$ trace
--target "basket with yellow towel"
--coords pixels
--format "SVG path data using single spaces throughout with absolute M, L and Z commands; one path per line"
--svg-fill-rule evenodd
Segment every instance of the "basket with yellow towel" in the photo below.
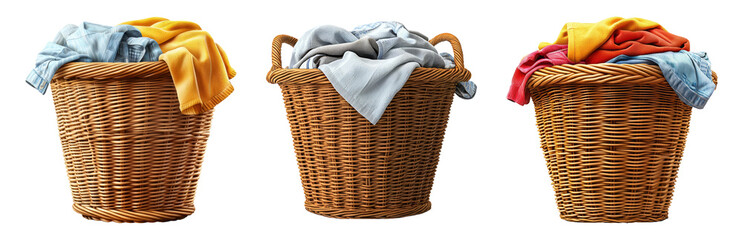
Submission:
M 188 216 L 195 210 L 193 201 L 210 127 L 214 107 L 234 91 L 229 79 L 235 76 L 224 51 L 194 22 L 172 21 L 162 18 L 148 18 L 124 23 L 118 26 L 135 26 L 141 33 L 142 39 L 154 39 L 163 54 L 149 62 L 97 62 L 85 57 L 90 55 L 76 46 L 54 46 L 74 50 L 87 62 L 68 62 L 59 68 L 50 80 L 67 169 L 73 196 L 73 209 L 88 219 L 119 222 L 150 222 L 176 220 Z M 134 45 L 125 50 L 118 48 L 120 55 L 132 54 L 138 50 Z

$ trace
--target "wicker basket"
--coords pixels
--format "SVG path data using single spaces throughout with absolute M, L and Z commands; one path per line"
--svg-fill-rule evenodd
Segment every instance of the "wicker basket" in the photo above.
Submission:
M 194 211 L 193 199 L 210 126 L 212 112 L 191 116 L 182 115 L 171 75 L 166 64 L 162 61 L 143 63 L 68 63 L 58 70 L 51 83 L 62 145 L 73 197 L 73 209 L 88 219 L 119 222 L 143 222 L 166 221 L 184 218 Z
M 676 94 L 670 87 L 657 66 L 641 64 L 581 64 L 577 65 L 563 65 L 541 69 L 533 74 L 527 84 L 533 98 L 541 144 L 552 181 L 561 218 L 569 221 L 584 222 L 652 222 L 666 219 L 689 125 L 691 107 L 681 102 Z
M 317 69 L 282 69 L 281 64 L 281 43 L 295 44 L 297 39 L 284 35 L 277 36 L 273 42 L 272 56 L 273 66 L 267 77 L 269 82 L 279 84 L 283 94 L 306 200 L 305 206 L 308 211 L 325 216 L 339 218 L 395 218 L 423 213 L 430 209 L 429 197 L 456 84 L 470 79 L 470 72 L 464 68 L 461 47 L 457 38 L 450 34 L 442 34 L 429 41 L 434 45 L 442 41 L 449 41 L 454 49 L 456 69 L 419 68 L 414 70 L 406 84 L 396 95 L 377 124 L 372 125 L 344 100 L 336 91 L 322 72 Z

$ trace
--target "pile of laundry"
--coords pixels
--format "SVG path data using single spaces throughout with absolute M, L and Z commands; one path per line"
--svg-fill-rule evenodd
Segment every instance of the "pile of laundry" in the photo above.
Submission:
M 688 105 L 699 109 L 703 108 L 715 89 L 709 60 L 705 52 L 690 52 L 690 44 L 688 39 L 673 34 L 669 32 L 659 24 L 645 19 L 612 17 L 596 23 L 566 23 L 554 43 L 541 43 L 538 50 L 524 57 L 515 71 L 507 98 L 521 105 L 529 103 L 530 94 L 526 86 L 526 82 L 533 73 L 542 68 L 565 64 L 591 64 L 604 63 L 627 64 L 651 64 L 658 65 L 669 84 L 675 91 L 681 100 Z
M 229 80 L 237 74 L 230 65 L 224 50 L 214 42 L 211 36 L 195 23 L 184 21 L 173 21 L 163 18 L 155 17 L 127 22 L 112 27 L 85 22 L 80 25 L 67 25 L 58 33 L 53 42 L 49 42 L 37 57 L 36 66 L 25 81 L 44 95 L 53 76 L 62 65 L 71 62 L 124 62 L 131 63 L 163 60 L 167 64 L 173 79 L 180 105 L 180 109 L 183 114 L 194 115 L 210 110 L 232 93 L 233 87 Z
M 314 28 L 305 33 L 295 44 L 289 68 L 318 69 L 322 71 L 339 94 L 363 116 L 373 124 L 377 123 L 393 98 L 406 82 L 415 68 L 455 68 L 453 56 L 447 53 L 439 53 L 423 34 L 409 30 L 400 22 L 376 22 L 356 27 L 351 32 L 336 26 L 325 25 Z M 475 96 L 476 86 L 473 82 L 459 82 L 456 89 L 456 95 L 467 100 Z

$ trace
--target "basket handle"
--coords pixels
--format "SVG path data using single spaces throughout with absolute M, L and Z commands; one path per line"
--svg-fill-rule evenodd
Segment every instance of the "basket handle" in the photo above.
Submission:
M 461 44 L 458 38 L 452 34 L 448 33 L 443 33 L 438 35 L 429 41 L 432 45 L 436 45 L 443 41 L 447 41 L 451 44 L 453 51 L 454 55 L 455 67 L 457 69 L 464 69 L 464 65 L 463 54 Z
M 288 44 L 293 47 L 297 43 L 297 39 L 291 36 L 287 35 L 279 35 L 274 38 L 272 45 L 272 67 L 270 71 L 271 72 L 277 69 L 282 69 L 281 50 L 282 46 L 284 43 Z

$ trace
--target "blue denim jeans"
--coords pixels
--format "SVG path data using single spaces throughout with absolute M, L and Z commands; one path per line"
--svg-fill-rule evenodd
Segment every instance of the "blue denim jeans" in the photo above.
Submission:
M 708 56 L 705 52 L 694 53 L 682 50 L 678 52 L 667 52 L 635 56 L 620 55 L 608 61 L 607 63 L 629 64 L 653 64 L 659 66 L 669 84 L 683 102 L 690 106 L 700 109 L 704 107 L 714 91 L 716 86 L 712 80 L 712 73 Z

